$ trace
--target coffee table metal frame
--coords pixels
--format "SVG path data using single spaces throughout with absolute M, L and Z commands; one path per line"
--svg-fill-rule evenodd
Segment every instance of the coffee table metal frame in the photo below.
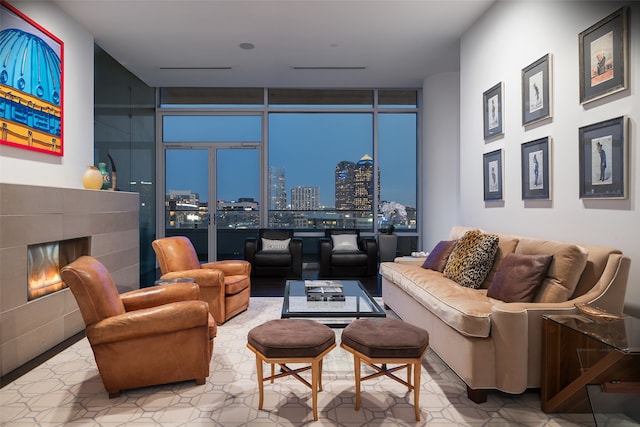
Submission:
M 285 285 L 283 304 L 281 318 L 311 318 L 333 327 L 344 327 L 357 318 L 372 317 L 386 317 L 385 311 L 372 297 L 358 280 L 340 280 L 343 286 L 345 301 L 307 301 L 305 291 L 305 280 L 288 280 Z

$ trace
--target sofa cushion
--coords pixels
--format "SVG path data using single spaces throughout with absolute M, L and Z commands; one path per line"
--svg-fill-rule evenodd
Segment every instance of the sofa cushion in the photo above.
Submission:
M 514 253 L 516 247 L 519 241 L 519 238 L 515 236 L 502 234 L 498 234 L 499 239 L 498 244 L 498 248 L 495 255 L 494 260 L 492 267 L 484 281 L 480 287 L 485 289 L 489 287 L 493 280 L 495 274 L 500 264 L 505 257 L 509 254 Z
M 496 272 L 492 282 L 487 291 L 487 296 L 496 299 L 506 302 L 531 302 L 538 292 L 553 257 L 550 255 L 534 255 L 508 254 L 500 264 Z
M 380 267 L 380 274 L 388 280 L 394 283 L 405 292 L 451 327 L 466 336 L 485 338 L 489 336 L 491 328 L 491 316 L 492 308 L 496 301 L 487 297 L 485 289 L 474 289 L 461 286 L 449 279 L 444 277 L 442 273 L 415 265 L 395 263 L 382 263 Z
M 540 290 L 532 302 L 551 303 L 562 302 L 566 301 L 570 298 L 574 291 L 587 262 L 588 253 L 586 249 L 578 245 L 564 242 L 529 238 L 521 238 L 515 252 L 517 254 L 542 255 L 553 255 L 553 259 L 548 269 Z
M 463 286 L 473 288 L 479 288 L 485 279 L 493 264 L 498 245 L 498 236 L 494 234 L 486 234 L 476 230 L 472 230 L 467 232 L 459 239 L 449 257 L 443 272 L 444 276 L 453 280 Z
M 450 254 L 455 246 L 458 240 L 450 240 L 446 241 L 440 241 L 432 250 L 427 257 L 422 266 L 422 268 L 429 269 L 440 272 L 443 272 Z

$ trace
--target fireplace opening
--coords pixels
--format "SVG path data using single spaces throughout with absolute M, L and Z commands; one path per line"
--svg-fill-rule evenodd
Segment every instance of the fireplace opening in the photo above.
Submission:
M 59 273 L 61 268 L 83 255 L 89 255 L 89 237 L 82 237 L 67 240 L 28 245 L 27 249 L 28 253 L 27 277 L 28 293 L 28 301 L 47 295 L 68 287 L 62 280 Z

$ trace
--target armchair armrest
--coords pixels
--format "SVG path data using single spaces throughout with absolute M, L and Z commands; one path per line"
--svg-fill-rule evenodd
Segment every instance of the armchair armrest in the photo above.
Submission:
M 292 259 L 292 275 L 302 277 L 302 268 L 303 246 L 303 242 L 301 238 L 292 238 L 289 245 L 289 249 Z
M 121 300 L 127 312 L 137 310 L 154 307 L 169 303 L 181 301 L 198 300 L 200 293 L 199 286 L 195 283 L 178 283 L 169 285 L 149 287 L 126 292 L 120 295 Z
M 223 287 L 224 283 L 224 274 L 222 271 L 215 269 L 198 269 L 194 270 L 189 270 L 167 273 L 161 276 L 161 279 L 190 278 L 194 279 L 199 286 L 204 287 Z
M 363 251 L 365 251 L 367 255 L 367 274 L 371 276 L 377 274 L 378 249 L 377 240 L 374 238 L 362 238 L 360 243 Z
M 319 238 L 319 277 L 331 275 L 331 262 L 332 242 L 332 238 Z
M 209 311 L 207 303 L 203 301 L 182 301 L 167 304 L 157 307 L 138 310 L 110 317 L 88 326 L 86 330 L 87 336 L 92 345 L 103 344 L 174 332 L 199 327 L 208 328 Z
M 221 271 L 225 275 L 231 276 L 232 275 L 243 275 L 250 276 L 251 266 L 249 262 L 242 260 L 226 260 L 222 261 L 219 261 L 201 264 L 201 268 L 205 270 L 210 269 L 215 269 Z
M 259 240 L 254 237 L 250 237 L 245 239 L 244 246 L 244 259 L 248 262 L 253 263 L 255 259 L 255 254 L 258 249 L 258 244 Z

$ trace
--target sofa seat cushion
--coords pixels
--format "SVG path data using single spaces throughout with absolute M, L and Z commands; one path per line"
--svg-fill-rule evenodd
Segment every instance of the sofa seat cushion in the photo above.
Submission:
M 485 289 L 474 289 L 462 286 L 450 279 L 444 277 L 442 273 L 412 265 L 385 262 L 381 264 L 380 274 L 389 281 L 394 283 L 447 324 L 462 334 L 467 336 L 485 338 L 490 335 L 492 306 L 496 301 L 487 297 Z

